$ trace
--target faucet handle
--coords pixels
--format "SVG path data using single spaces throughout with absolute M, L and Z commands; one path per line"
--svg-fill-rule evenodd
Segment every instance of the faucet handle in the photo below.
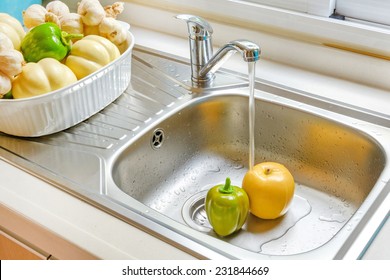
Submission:
M 190 38 L 194 39 L 197 38 L 207 38 L 212 36 L 213 30 L 211 26 L 207 21 L 202 18 L 201 17 L 187 14 L 180 14 L 175 17 L 179 19 L 186 21 L 188 26 L 188 30 Z

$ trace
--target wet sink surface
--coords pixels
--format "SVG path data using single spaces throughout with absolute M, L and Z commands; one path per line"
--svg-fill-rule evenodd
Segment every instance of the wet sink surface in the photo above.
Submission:
M 353 215 L 362 215 L 356 211 L 373 188 L 385 166 L 385 158 L 382 148 L 368 136 L 357 130 L 330 120 L 293 108 L 256 99 L 255 142 L 256 151 L 255 162 L 272 161 L 283 163 L 292 173 L 296 181 L 296 193 L 290 210 L 284 217 L 271 221 L 261 220 L 251 215 L 242 231 L 223 240 L 252 252 L 274 255 L 291 255 L 311 251 L 323 245 L 333 238 L 341 228 L 347 225 Z M 243 177 L 248 168 L 248 97 L 236 94 L 229 94 L 216 97 L 207 97 L 184 108 L 146 133 L 121 153 L 112 166 L 112 175 L 115 183 L 122 191 L 140 202 L 178 222 L 217 238 L 211 229 L 204 212 L 203 203 L 206 192 L 211 186 L 222 183 L 228 175 L 234 184 L 240 185 Z

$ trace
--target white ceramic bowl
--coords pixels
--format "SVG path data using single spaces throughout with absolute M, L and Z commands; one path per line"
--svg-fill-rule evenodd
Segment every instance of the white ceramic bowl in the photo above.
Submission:
M 34 97 L 22 99 L 0 99 L 0 131 L 11 135 L 29 137 L 41 136 L 51 134 L 68 128 L 88 118 L 101 110 L 112 102 L 122 94 L 129 85 L 131 76 L 131 57 L 134 44 L 134 36 L 130 33 L 132 39 L 129 47 L 121 56 L 101 69 L 78 81 L 74 84 L 46 94 Z

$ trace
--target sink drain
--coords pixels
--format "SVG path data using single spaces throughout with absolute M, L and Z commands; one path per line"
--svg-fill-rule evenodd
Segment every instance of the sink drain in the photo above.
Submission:
M 153 135 L 152 135 L 150 143 L 151 143 L 151 147 L 154 149 L 157 149 L 161 147 L 163 143 L 165 137 L 164 136 L 164 131 L 161 129 L 156 129 L 155 131 L 154 129 Z
M 205 209 L 205 203 L 204 205 L 206 195 L 208 190 L 197 193 L 189 198 L 184 204 L 182 208 L 182 216 L 185 222 L 191 227 L 199 231 L 208 232 L 212 230 L 212 228 L 207 218 L 207 215 Z

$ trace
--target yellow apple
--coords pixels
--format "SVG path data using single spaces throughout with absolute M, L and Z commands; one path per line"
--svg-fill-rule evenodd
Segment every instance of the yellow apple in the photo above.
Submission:
M 246 173 L 243 179 L 242 186 L 248 195 L 250 203 L 250 210 L 253 215 L 263 219 L 275 219 L 285 214 L 288 210 L 294 194 L 295 186 L 294 179 L 292 175 L 284 165 L 274 162 L 264 162 L 254 166 L 253 168 Z

